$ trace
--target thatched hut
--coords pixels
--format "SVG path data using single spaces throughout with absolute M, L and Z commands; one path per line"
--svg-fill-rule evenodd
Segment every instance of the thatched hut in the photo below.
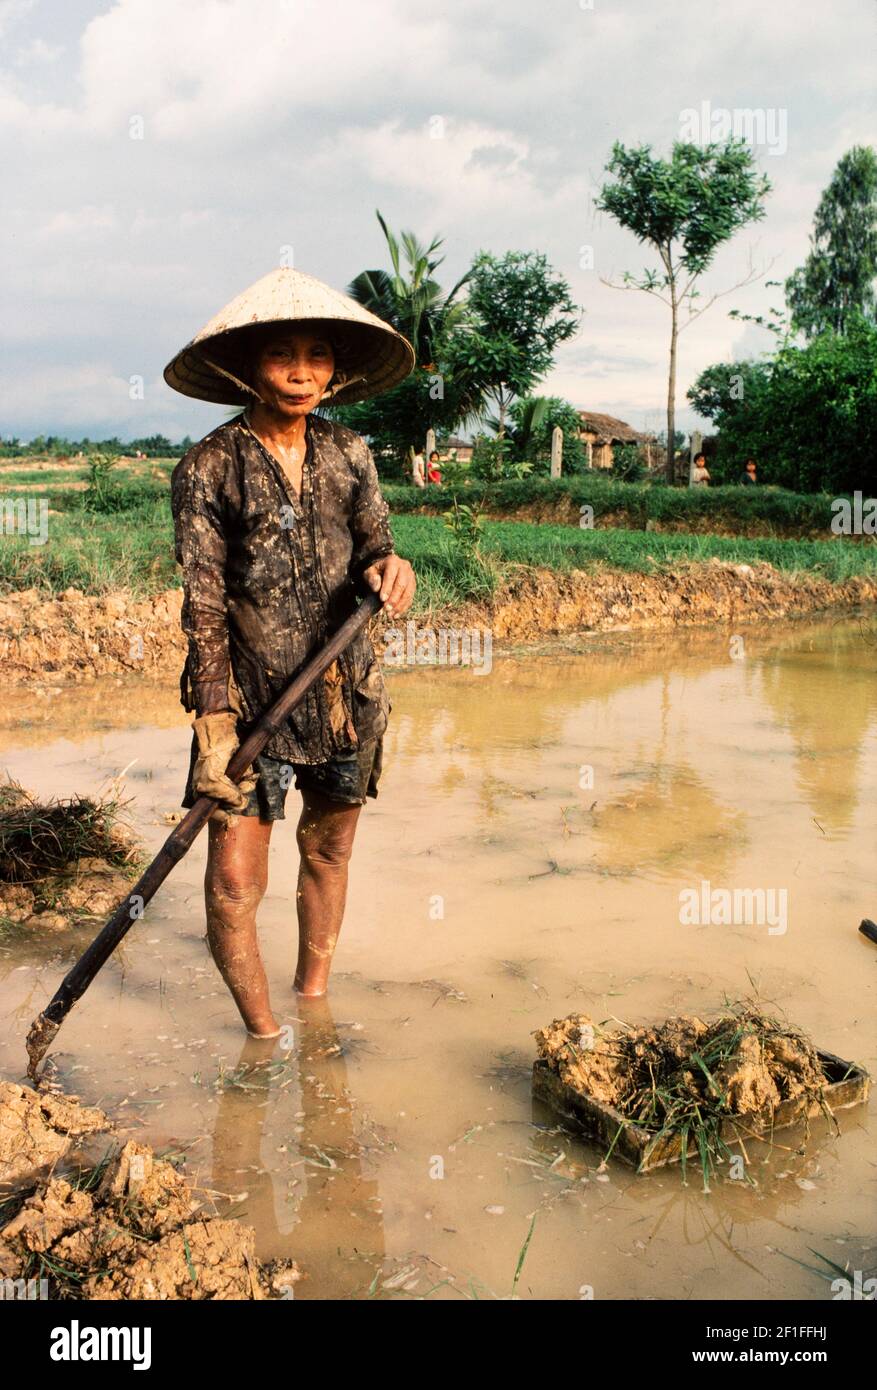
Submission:
M 589 467 L 608 469 L 613 466 L 614 446 L 620 444 L 633 444 L 643 450 L 647 466 L 651 467 L 654 437 L 636 430 L 624 421 L 603 413 L 582 410 L 578 412 L 580 420 L 580 437 L 585 447 Z
M 473 450 L 472 443 L 456 436 L 451 436 L 437 446 L 441 458 L 455 460 L 459 462 L 467 462 L 471 461 Z

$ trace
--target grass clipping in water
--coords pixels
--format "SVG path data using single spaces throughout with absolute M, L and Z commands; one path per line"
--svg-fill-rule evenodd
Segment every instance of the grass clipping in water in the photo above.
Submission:
M 694 1016 L 673 1017 L 659 1026 L 603 1030 L 585 1015 L 573 1014 L 535 1033 L 538 1053 L 565 1084 L 593 1100 L 617 1110 L 626 1120 L 652 1133 L 643 1160 L 662 1142 L 679 1137 L 684 1174 L 688 1145 L 695 1144 L 706 1185 L 717 1163 L 732 1155 L 720 1132 L 725 1120 L 773 1112 L 783 1101 L 799 1097 L 828 1111 L 823 1095 L 827 1082 L 815 1049 L 804 1034 L 761 1012 L 753 1004 L 741 1003 L 709 1024 Z
M 14 781 L 0 783 L 0 922 L 22 924 L 27 928 L 57 930 L 81 916 L 104 915 L 113 908 L 142 867 L 142 856 L 131 831 L 121 819 L 124 806 L 113 783 L 109 795 L 96 799 L 79 796 L 42 802 Z

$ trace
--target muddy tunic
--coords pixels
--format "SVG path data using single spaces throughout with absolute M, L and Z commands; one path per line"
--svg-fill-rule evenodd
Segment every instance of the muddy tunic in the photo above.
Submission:
M 253 721 L 282 691 L 302 664 L 350 612 L 362 570 L 393 551 L 393 539 L 371 452 L 363 439 L 345 426 L 311 415 L 306 418 L 306 448 L 300 501 L 279 464 L 240 417 L 212 431 L 183 457 L 171 476 L 177 559 L 183 570 L 184 594 L 182 625 L 190 645 L 180 685 L 183 707 L 200 714 L 231 708 L 239 697 L 244 722 Z M 382 735 L 390 706 L 370 638 L 362 632 L 265 746 L 267 756 L 291 762 L 318 763 Z

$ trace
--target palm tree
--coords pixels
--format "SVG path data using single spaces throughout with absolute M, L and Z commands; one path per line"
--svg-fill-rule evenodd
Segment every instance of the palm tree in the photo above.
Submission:
M 435 254 L 444 242 L 435 236 L 428 246 L 423 246 L 411 231 L 402 231 L 398 239 L 389 229 L 380 212 L 375 211 L 388 245 L 393 273 L 378 269 L 361 272 L 348 287 L 349 295 L 369 310 L 390 323 L 413 344 L 418 367 L 433 367 L 442 337 L 460 324 L 465 312 L 465 303 L 455 301 L 458 292 L 471 279 L 472 271 L 467 271 L 446 295 L 432 275 L 445 258 Z M 403 253 L 407 264 L 403 270 Z
M 534 447 L 537 433 L 544 423 L 550 404 L 549 398 L 540 396 L 531 396 L 522 400 L 518 418 L 512 430 L 505 427 L 505 435 L 511 435 L 511 442 L 522 457 L 526 457 L 528 451 Z M 489 422 L 490 426 L 499 437 L 501 425 L 499 418 L 494 417 Z

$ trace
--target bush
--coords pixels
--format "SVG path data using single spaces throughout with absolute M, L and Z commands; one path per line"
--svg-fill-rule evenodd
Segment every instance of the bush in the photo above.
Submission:
M 610 475 L 613 481 L 630 482 L 639 482 L 644 479 L 647 470 L 639 449 L 635 444 L 623 444 L 614 446 L 613 453 L 613 459 Z
M 491 485 L 487 505 L 492 513 L 511 512 L 527 507 L 566 508 L 575 515 L 585 505 L 593 507 L 597 528 L 605 524 L 643 530 L 649 521 L 662 524 L 676 524 L 691 531 L 721 527 L 731 532 L 755 528 L 779 535 L 816 533 L 831 538 L 832 497 L 825 493 L 801 494 L 775 487 L 742 487 L 678 488 L 655 482 L 629 483 L 592 473 L 555 480 L 532 477 L 502 480 Z M 450 488 L 431 486 L 424 491 L 387 485 L 382 489 L 392 511 L 400 514 L 425 508 L 443 512 L 453 505 L 454 493 Z M 467 502 L 475 505 L 486 489 L 483 482 L 472 481 L 462 494 Z
M 110 455 L 96 454 L 88 460 L 89 473 L 87 486 L 78 503 L 85 511 L 101 514 L 111 514 L 136 509 L 167 495 L 167 488 L 147 482 L 123 482 L 113 475 L 119 459 Z
M 581 421 L 578 411 L 569 402 L 557 397 L 528 397 L 513 403 L 510 413 L 513 428 L 511 432 L 513 455 L 516 459 L 530 462 L 534 473 L 541 476 L 549 476 L 553 430 L 558 425 L 563 432 L 562 467 L 565 475 L 583 472 L 587 466 L 586 452 L 581 439 Z
M 532 465 L 527 461 L 514 459 L 512 445 L 510 439 L 483 435 L 478 435 L 474 442 L 470 471 L 472 477 L 490 485 L 500 481 L 524 477 L 531 471 Z

